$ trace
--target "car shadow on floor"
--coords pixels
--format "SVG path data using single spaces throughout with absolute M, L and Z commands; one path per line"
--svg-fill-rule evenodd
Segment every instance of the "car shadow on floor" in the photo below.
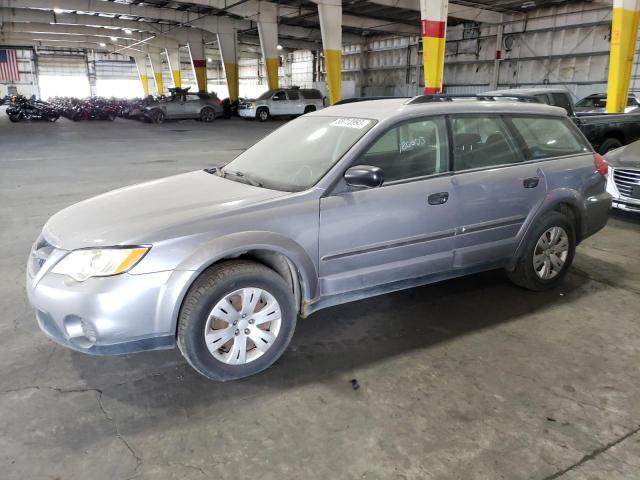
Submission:
M 223 383 L 209 381 L 193 371 L 182 358 L 177 350 L 143 353 L 117 357 L 93 357 L 71 352 L 72 361 L 80 376 L 89 386 L 103 392 L 103 398 L 112 405 L 116 402 L 124 409 L 144 406 L 146 419 L 127 418 L 127 428 L 135 432 L 149 427 L 149 416 L 162 423 L 167 415 L 188 412 L 192 414 L 220 403 L 236 402 L 271 392 L 278 392 L 312 382 L 321 383 L 350 375 L 357 369 L 420 349 L 426 349 L 459 337 L 520 319 L 567 302 L 572 302 L 602 286 L 595 284 L 581 275 L 569 274 L 561 286 L 547 292 L 531 292 L 515 287 L 507 281 L 502 271 L 493 271 L 329 308 L 300 321 L 290 347 L 275 365 L 261 374 L 235 382 Z

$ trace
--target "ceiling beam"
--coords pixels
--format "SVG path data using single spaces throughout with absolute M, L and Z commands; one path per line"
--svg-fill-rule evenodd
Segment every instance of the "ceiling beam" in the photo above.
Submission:
M 456 4 L 450 2 L 448 9 L 448 16 L 468 21 L 473 21 L 481 23 L 497 24 L 501 22 L 500 13 L 485 9 Z M 420 11 L 420 0 L 368 0 L 372 3 L 381 5 L 409 10 Z

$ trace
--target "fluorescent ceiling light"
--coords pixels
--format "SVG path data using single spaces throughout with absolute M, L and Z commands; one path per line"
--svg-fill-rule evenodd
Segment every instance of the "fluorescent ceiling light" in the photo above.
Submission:
M 276 48 L 278 49 L 276 50 L 281 50 L 283 49 L 282 45 L 278 44 Z
M 54 13 L 59 14 L 63 13 L 63 9 L 57 8 L 55 8 L 53 9 Z
M 98 44 L 102 47 L 106 47 L 106 43 L 102 42 L 101 42 Z
M 123 30 L 126 35 L 130 35 L 132 34 L 132 30 L 126 28 Z
M 116 42 L 118 39 L 117 37 L 111 36 L 110 39 L 112 42 Z

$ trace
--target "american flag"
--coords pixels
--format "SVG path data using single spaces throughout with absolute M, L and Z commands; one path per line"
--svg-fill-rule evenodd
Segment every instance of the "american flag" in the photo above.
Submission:
M 15 50 L 4 49 L 0 49 L 0 81 L 11 81 L 9 80 L 18 81 L 19 79 L 18 63 Z

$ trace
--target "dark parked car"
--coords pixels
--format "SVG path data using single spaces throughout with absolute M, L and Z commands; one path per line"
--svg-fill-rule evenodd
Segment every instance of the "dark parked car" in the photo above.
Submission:
M 640 112 L 615 114 L 598 113 L 594 114 L 586 113 L 576 113 L 571 95 L 567 90 L 554 88 L 525 88 L 519 89 L 499 90 L 485 93 L 505 96 L 510 94 L 527 95 L 535 98 L 540 102 L 564 108 L 568 114 L 589 141 L 596 151 L 603 155 L 609 151 L 640 139 Z

